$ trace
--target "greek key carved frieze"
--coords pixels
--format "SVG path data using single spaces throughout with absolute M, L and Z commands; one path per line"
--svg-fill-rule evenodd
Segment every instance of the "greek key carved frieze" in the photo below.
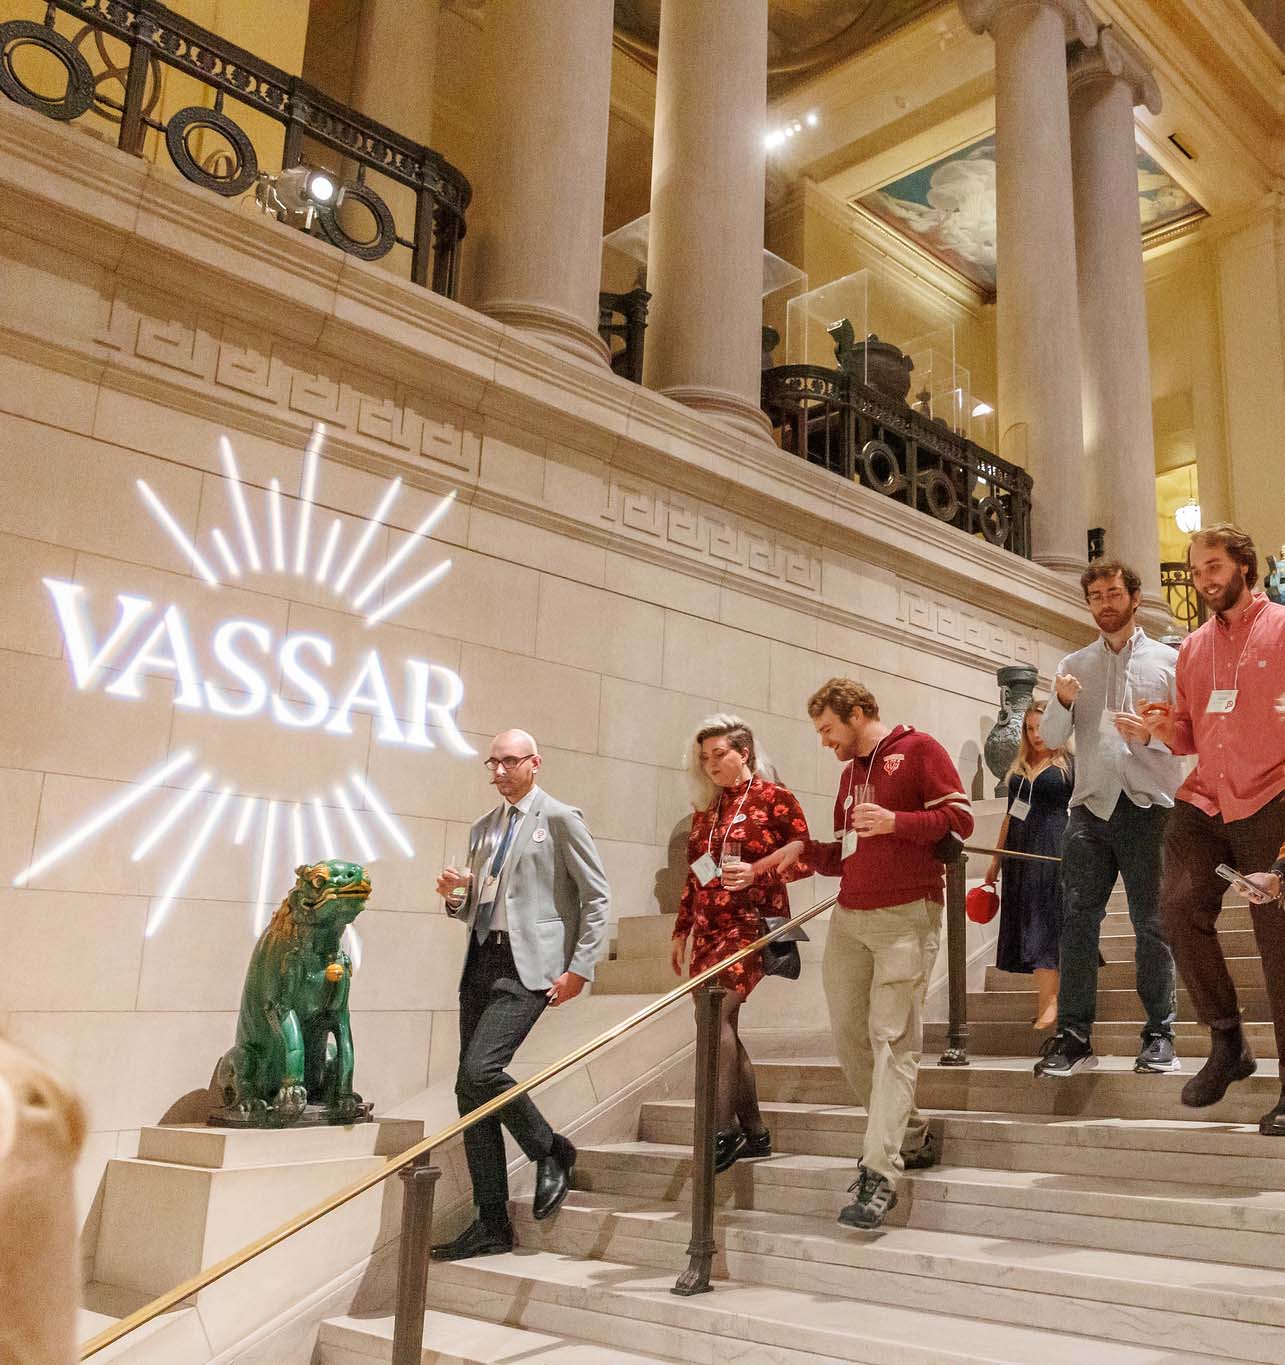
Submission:
M 185 376 L 194 390 L 227 401 L 232 394 L 241 405 L 290 415 L 304 431 L 314 420 L 324 422 L 331 433 L 376 450 L 383 448 L 417 459 L 457 479 L 476 480 L 480 464 L 480 437 L 475 419 L 450 404 L 350 366 L 263 336 L 240 323 L 218 321 L 195 305 L 185 308 L 144 293 L 125 291 L 114 300 L 107 327 L 96 339 L 120 368 L 146 370 L 158 364 Z
M 940 600 L 904 586 L 899 593 L 897 620 L 922 635 L 938 637 L 949 641 L 982 658 L 1001 662 L 1038 663 L 1038 643 L 1034 637 L 1025 635 L 1003 622 L 983 616 L 956 603 Z
M 600 518 L 632 538 L 649 541 L 683 556 L 703 560 L 718 569 L 737 573 L 751 580 L 766 581 L 808 597 L 819 597 L 821 585 L 821 558 L 813 547 L 781 535 L 775 530 L 698 499 L 624 475 L 613 474 L 605 480 L 605 503 Z

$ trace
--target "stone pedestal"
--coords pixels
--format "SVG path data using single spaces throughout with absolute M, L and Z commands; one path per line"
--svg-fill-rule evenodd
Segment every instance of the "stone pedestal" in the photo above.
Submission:
M 1133 107 L 1143 103 L 1154 113 L 1160 112 L 1160 91 L 1139 50 L 1114 28 L 1104 28 L 1092 49 L 1077 45 L 1071 57 L 1069 85 L 1083 388 L 1084 441 L 1090 493 L 1089 520 L 1106 529 L 1107 554 L 1131 564 L 1141 576 L 1145 602 L 1159 609 L 1163 604 L 1160 580 L 1149 353 L 1139 217 Z
M 1034 558 L 1038 563 L 1075 575 L 1086 563 L 1086 488 L 1081 413 L 1081 376 L 1069 118 L 1066 79 L 1066 45 L 1072 38 L 1091 48 L 1098 29 L 1084 0 L 958 0 L 964 16 L 975 32 L 990 32 L 995 44 L 998 293 L 997 297 L 998 410 L 1001 427 L 999 454 L 1027 467 L 1034 480 L 1032 516 Z
M 108 1163 L 94 1267 L 94 1299 L 100 1305 L 114 1293 L 126 1310 L 173 1287 L 379 1166 L 423 1136 L 423 1125 L 416 1121 L 381 1119 L 351 1128 L 323 1127 L 301 1130 L 237 1130 L 192 1126 L 151 1127 L 141 1130 L 138 1158 Z M 394 1177 L 194 1296 L 195 1322 L 185 1318 L 182 1330 L 198 1334 L 211 1355 L 231 1346 L 369 1258 L 399 1235 L 401 1182 Z
M 644 383 L 690 406 L 711 413 L 744 434 L 770 440 L 770 425 L 760 406 L 767 33 L 767 0 L 739 0 L 734 5 L 668 4 L 661 10 L 647 280 L 652 295 L 644 361 Z
M 606 365 L 609 353 L 597 330 L 610 91 L 613 12 L 610 0 L 493 0 L 484 10 L 485 35 L 480 69 L 492 73 L 490 88 L 479 102 L 478 122 L 484 129 L 482 165 L 476 178 L 467 249 L 472 255 L 472 303 L 479 310 L 507 324 L 535 334 L 574 355 Z

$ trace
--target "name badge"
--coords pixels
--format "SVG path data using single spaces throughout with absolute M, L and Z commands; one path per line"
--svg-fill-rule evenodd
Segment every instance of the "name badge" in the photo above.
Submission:
M 1214 689 L 1210 694 L 1206 709 L 1208 714 L 1225 714 L 1233 711 L 1237 702 L 1238 689 Z
M 707 885 L 718 877 L 719 868 L 710 854 L 706 853 L 690 864 L 693 873 L 702 887 Z
M 495 899 L 498 887 L 498 876 L 492 875 L 487 875 L 484 880 L 480 891 L 479 900 L 481 905 L 491 904 Z
M 841 857 L 845 860 L 856 853 L 858 842 L 858 835 L 854 829 L 849 828 L 843 832 L 841 850 Z
M 1015 799 L 1010 807 L 1009 814 L 1011 818 L 1020 821 L 1024 821 L 1030 813 L 1031 805 L 1030 801 L 1023 799 Z
M 852 807 L 854 800 L 853 794 L 849 793 L 843 803 L 843 809 L 848 810 Z
M 734 825 L 745 821 L 746 817 L 745 813 L 739 813 L 732 817 L 732 819 L 730 823 Z

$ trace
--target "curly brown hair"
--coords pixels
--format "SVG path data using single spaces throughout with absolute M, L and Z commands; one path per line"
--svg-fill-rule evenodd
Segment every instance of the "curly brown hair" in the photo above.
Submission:
M 1140 577 L 1131 567 L 1116 559 L 1101 559 L 1090 562 L 1080 577 L 1080 585 L 1087 601 L 1089 587 L 1095 582 L 1114 579 L 1117 575 L 1121 577 L 1125 588 L 1131 597 L 1141 591 L 1142 583 Z
M 1198 545 L 1205 548 L 1222 547 L 1236 564 L 1246 570 L 1247 588 L 1254 588 L 1258 580 L 1258 558 L 1255 545 L 1250 536 L 1231 523 L 1218 523 L 1193 534 L 1189 543 L 1186 557 L 1189 568 L 1191 548 Z
M 814 720 L 828 708 L 845 724 L 849 723 L 854 711 L 860 710 L 867 719 L 877 721 L 879 717 L 879 708 L 876 698 L 865 686 L 852 679 L 844 677 L 831 677 L 809 699 L 807 706 L 808 715 Z

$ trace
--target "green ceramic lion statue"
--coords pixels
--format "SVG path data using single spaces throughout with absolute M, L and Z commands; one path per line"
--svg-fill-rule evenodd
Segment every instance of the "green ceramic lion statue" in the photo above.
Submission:
M 352 966 L 339 944 L 344 930 L 361 912 L 372 890 L 361 865 L 334 860 L 296 867 L 296 882 L 254 947 L 245 977 L 235 1043 L 218 1064 L 215 1083 L 224 1105 L 209 1116 L 209 1123 L 226 1126 L 270 1128 L 315 1124 L 344 1124 L 368 1120 L 372 1106 L 353 1091 L 354 1053 L 348 1006 Z

